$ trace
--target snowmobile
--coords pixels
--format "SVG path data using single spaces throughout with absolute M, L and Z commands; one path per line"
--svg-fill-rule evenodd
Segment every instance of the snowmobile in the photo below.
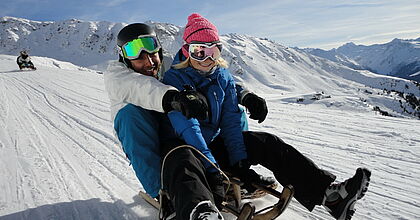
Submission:
M 251 184 L 258 190 L 251 194 L 244 193 L 241 187 L 243 184 L 237 177 L 230 177 L 230 184 L 232 188 L 228 192 L 223 203 L 222 201 L 222 212 L 227 212 L 235 215 L 237 220 L 271 220 L 276 218 L 282 214 L 292 199 L 295 191 L 291 185 L 284 186 L 282 192 L 276 191 L 277 184 L 267 186 Z M 170 209 L 170 202 L 166 194 L 161 191 L 159 200 L 153 198 L 144 192 L 140 191 L 139 195 L 146 201 L 154 207 L 159 210 L 159 220 L 169 219 L 166 217 L 169 216 L 168 209 Z M 252 201 L 253 199 L 262 197 L 269 194 L 278 198 L 278 202 L 275 204 L 261 209 L 257 211 L 255 206 Z M 242 199 L 251 199 L 243 204 Z M 169 211 L 173 213 L 173 210 Z

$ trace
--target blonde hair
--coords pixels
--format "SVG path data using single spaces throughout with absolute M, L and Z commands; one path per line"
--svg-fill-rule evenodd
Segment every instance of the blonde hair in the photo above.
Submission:
M 191 66 L 190 61 L 190 57 L 187 57 L 186 60 L 183 61 L 177 64 L 171 66 L 175 69 L 181 69 L 186 68 L 190 66 Z M 217 66 L 224 68 L 228 68 L 228 62 L 221 57 L 220 57 L 215 61 Z

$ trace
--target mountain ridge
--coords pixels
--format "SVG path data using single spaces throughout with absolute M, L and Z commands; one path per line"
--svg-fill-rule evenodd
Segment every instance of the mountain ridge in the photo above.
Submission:
M 412 82 L 401 79 L 376 75 L 368 72 L 354 70 L 335 62 L 329 61 L 301 50 L 284 46 L 268 39 L 239 34 L 228 34 L 220 36 L 224 46 L 223 56 L 229 64 L 229 69 L 237 81 L 253 85 L 251 89 L 257 93 L 268 94 L 273 93 L 273 91 L 280 92 L 286 96 L 293 96 L 297 100 L 324 92 L 331 93 L 326 95 L 334 98 L 352 96 L 355 89 L 358 93 L 360 103 L 373 101 L 368 105 L 368 109 L 380 109 L 392 115 L 420 117 L 420 105 L 411 105 L 406 97 L 412 94 L 416 97 L 420 97 L 420 87 Z M 56 22 L 40 22 L 3 16 L 0 20 L 0 28 L 6 31 L 0 32 L 0 54 L 6 54 L 13 55 L 23 48 L 29 49 L 32 56 L 48 57 L 86 67 L 106 68 L 101 64 L 117 58 L 117 52 L 115 44 L 117 33 L 125 24 L 121 23 L 80 21 L 76 19 L 72 19 Z M 148 22 L 154 26 L 167 56 L 174 56 L 182 44 L 182 27 L 166 23 L 158 23 Z M 365 90 L 373 91 L 389 101 L 376 103 L 366 96 Z M 331 106 L 344 101 L 336 100 L 323 104 Z M 396 94 L 401 94 L 399 98 L 395 98 Z M 393 96 L 388 91 L 395 92 Z M 365 105 L 355 105 L 359 107 Z
M 325 50 L 314 48 L 301 49 L 312 54 L 318 56 L 337 62 L 354 69 L 361 70 L 369 70 L 369 71 L 384 75 L 389 75 L 416 81 L 420 83 L 420 76 L 414 74 L 420 71 L 420 37 L 416 39 L 400 39 L 396 38 L 389 42 L 384 44 L 362 45 L 357 45 L 351 42 L 345 44 L 337 48 L 329 50 Z

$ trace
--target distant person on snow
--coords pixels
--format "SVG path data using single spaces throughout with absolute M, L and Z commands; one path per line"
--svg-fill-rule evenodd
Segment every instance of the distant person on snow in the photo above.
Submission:
M 20 69 L 21 70 L 25 68 L 29 68 L 35 70 L 36 70 L 35 66 L 34 65 L 31 60 L 31 59 L 28 54 L 27 51 L 23 50 L 25 51 L 21 51 L 20 54 L 17 59 L 17 63 Z
M 179 90 L 174 87 L 161 83 L 158 79 L 161 72 L 163 59 L 172 59 L 163 56 L 163 50 L 154 30 L 146 24 L 136 23 L 124 27 L 117 36 L 117 43 L 119 51 L 119 60 L 110 64 L 104 75 L 105 86 L 111 102 L 111 114 L 115 132 L 127 157 L 131 163 L 138 179 L 142 184 L 146 192 L 154 198 L 157 198 L 161 187 L 160 176 L 162 157 L 159 139 L 159 124 L 164 112 L 176 111 L 181 112 L 186 118 L 199 118 L 206 119 L 208 106 L 204 97 L 195 91 L 182 88 Z M 265 100 L 237 84 L 239 102 L 243 104 L 248 109 L 251 118 L 260 122 L 264 121 L 268 112 Z M 247 129 L 246 115 L 242 109 L 243 116 L 242 125 L 243 129 Z
M 166 125 L 162 129 L 161 144 L 166 151 L 179 152 L 183 153 L 166 155 L 163 172 L 163 190 L 167 191 L 175 206 L 177 219 L 194 219 L 202 215 L 203 210 L 207 210 L 206 215 L 213 215 L 215 219 L 224 219 L 216 207 L 224 196 L 221 172 L 212 165 L 212 163 L 240 178 L 244 183 L 244 188 L 253 190 L 252 183 L 266 183 L 266 179 L 255 172 L 249 166 L 259 164 L 271 170 L 276 178 L 283 186 L 292 185 L 295 190 L 295 198 L 311 212 L 317 204 L 324 206 L 334 218 L 342 220 L 351 218 L 354 212 L 354 205 L 356 201 L 362 198 L 367 190 L 371 173 L 366 168 L 358 168 L 353 177 L 341 183 L 333 183 L 336 177 L 328 171 L 321 169 L 311 160 L 275 135 L 263 132 L 242 131 L 240 124 L 241 115 L 238 105 L 233 77 L 227 69 L 227 62 L 221 57 L 222 45 L 219 39 L 217 28 L 210 22 L 198 14 L 193 14 L 188 17 L 188 21 L 183 36 L 184 44 L 176 56 L 171 69 L 164 74 L 163 83 L 182 89 L 186 85 L 202 93 L 207 99 L 210 117 L 204 120 L 195 118 L 188 118 L 176 111 L 169 111 Z M 205 158 L 186 148 L 175 148 L 184 144 L 193 146 L 207 157 Z

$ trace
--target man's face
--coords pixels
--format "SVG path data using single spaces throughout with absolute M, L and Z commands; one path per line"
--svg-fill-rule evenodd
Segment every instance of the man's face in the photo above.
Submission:
M 130 61 L 134 70 L 139 73 L 144 75 L 151 76 L 157 78 L 157 76 L 161 63 L 160 57 L 158 52 L 151 54 L 148 53 L 144 51 L 142 51 L 138 59 L 132 60 Z

